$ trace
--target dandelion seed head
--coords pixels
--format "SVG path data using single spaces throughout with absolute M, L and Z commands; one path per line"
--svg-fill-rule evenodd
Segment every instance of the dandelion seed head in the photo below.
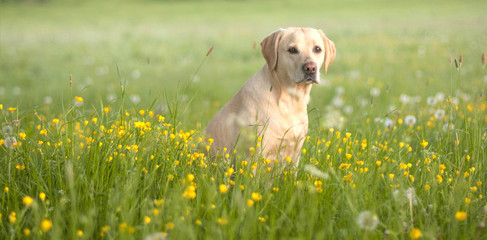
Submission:
M 400 102 L 403 104 L 408 104 L 410 102 L 410 98 L 409 96 L 405 94 L 401 94 L 399 98 Z
M 445 94 L 441 92 L 439 92 L 435 95 L 435 99 L 439 102 L 443 101 L 445 98 Z
M 9 125 L 5 125 L 2 127 L 2 131 L 5 136 L 8 136 L 13 135 L 13 128 Z
M 349 115 L 353 113 L 353 107 L 349 105 L 345 106 L 343 109 L 344 113 L 348 114 Z
M 345 88 L 341 86 L 339 86 L 335 88 L 335 93 L 338 95 L 343 95 L 345 92 Z
M 342 97 L 340 96 L 335 96 L 332 100 L 332 105 L 333 105 L 338 108 L 342 107 L 344 105 L 344 101 Z
M 137 104 L 140 103 L 141 99 L 141 98 L 140 96 L 136 94 L 132 94 L 130 97 L 130 99 L 133 104 Z
M 434 116 L 437 120 L 442 120 L 445 115 L 445 110 L 443 109 L 439 109 L 435 111 Z
M 49 105 L 52 104 L 53 101 L 52 97 L 49 96 L 45 96 L 43 100 L 45 105 Z
M 381 90 L 378 88 L 372 88 L 370 91 L 370 95 L 374 97 L 378 97 L 381 93 Z
M 417 120 L 416 121 L 416 117 L 412 115 L 409 115 L 404 118 L 404 123 L 409 126 L 415 125 Z
M 16 138 L 14 137 L 6 137 L 4 141 L 4 146 L 7 148 L 12 149 L 16 146 L 17 142 Z
M 408 202 L 412 202 L 412 204 L 416 206 L 417 204 L 417 200 L 416 193 L 414 188 L 410 187 L 411 188 L 406 189 L 405 193 L 404 193 L 406 198 Z
M 394 121 L 392 119 L 386 118 L 384 120 L 384 126 L 387 128 L 392 128 L 394 124 Z
M 435 106 L 437 102 L 436 98 L 434 97 L 428 97 L 426 101 L 429 106 Z
M 107 101 L 111 103 L 115 102 L 117 98 L 117 95 L 114 93 L 109 93 L 106 97 Z
M 366 230 L 370 231 L 376 229 L 377 225 L 378 227 L 379 220 L 378 216 L 375 214 L 367 210 L 360 213 L 356 221 L 360 228 Z
M 369 103 L 369 101 L 367 99 L 363 98 L 358 98 L 357 101 L 360 106 L 363 107 L 367 106 Z

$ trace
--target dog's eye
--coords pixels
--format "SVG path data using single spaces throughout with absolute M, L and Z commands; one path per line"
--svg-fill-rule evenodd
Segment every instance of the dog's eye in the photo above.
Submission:
M 314 51 L 316 53 L 321 53 L 322 51 L 322 50 L 319 46 L 315 46 Z
M 288 49 L 288 52 L 292 54 L 297 54 L 298 52 L 298 50 L 294 47 L 292 47 Z

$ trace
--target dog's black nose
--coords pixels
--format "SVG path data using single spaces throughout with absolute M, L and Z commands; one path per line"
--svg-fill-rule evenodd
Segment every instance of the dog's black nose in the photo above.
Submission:
M 317 67 L 316 63 L 312 62 L 308 62 L 303 65 L 303 71 L 308 74 L 312 74 L 316 73 L 317 69 Z

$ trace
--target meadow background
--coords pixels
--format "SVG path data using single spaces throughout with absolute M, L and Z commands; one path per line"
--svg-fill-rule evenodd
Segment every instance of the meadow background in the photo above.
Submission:
M 480 56 L 487 51 L 487 1 L 150 1 L 0 1 L 0 188 L 0 239 L 70 239 L 273 239 L 277 238 L 310 239 L 336 238 L 343 239 L 483 239 L 487 238 L 485 226 L 487 203 L 485 196 L 487 128 L 486 96 L 487 72 Z M 225 156 L 213 164 L 203 146 L 212 144 L 201 132 L 211 118 L 265 62 L 260 52 L 260 40 L 275 29 L 289 26 L 304 26 L 322 29 L 336 45 L 337 55 L 327 74 L 322 74 L 324 84 L 313 87 L 309 109 L 310 129 L 299 166 L 281 174 L 266 166 L 268 159 L 262 159 L 254 146 L 248 152 L 238 154 L 235 167 Z

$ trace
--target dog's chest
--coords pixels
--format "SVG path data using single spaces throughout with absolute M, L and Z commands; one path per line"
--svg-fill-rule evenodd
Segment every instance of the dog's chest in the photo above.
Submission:
M 291 151 L 300 151 L 302 144 L 307 132 L 308 126 L 308 120 L 306 110 L 302 111 L 296 111 L 296 109 L 283 108 L 285 109 L 277 108 L 281 111 L 270 112 L 267 119 L 267 125 L 264 130 L 264 139 L 270 149 L 280 149 L 282 150 L 287 149 Z

